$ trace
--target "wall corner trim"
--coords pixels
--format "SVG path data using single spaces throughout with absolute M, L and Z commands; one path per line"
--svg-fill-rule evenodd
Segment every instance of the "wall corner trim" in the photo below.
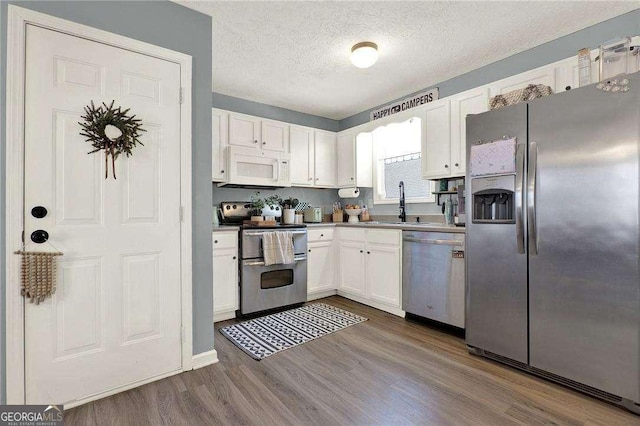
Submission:
M 217 354 L 217 352 L 214 348 L 213 350 L 197 354 L 193 356 L 192 366 L 194 370 L 210 365 L 216 364 L 219 360 Z

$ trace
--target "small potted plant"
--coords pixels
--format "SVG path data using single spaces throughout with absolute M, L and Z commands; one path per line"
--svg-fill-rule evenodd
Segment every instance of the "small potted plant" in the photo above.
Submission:
M 281 197 L 276 194 L 272 195 L 264 199 L 264 206 L 262 212 L 262 216 L 269 216 L 274 218 L 282 216 L 282 205 L 283 201 Z
M 262 213 L 265 206 L 264 200 L 260 196 L 259 190 L 257 191 L 250 197 L 251 203 L 251 221 L 263 221 Z
M 286 224 L 293 224 L 295 221 L 295 207 L 299 204 L 299 200 L 294 198 L 289 198 L 283 201 L 283 222 Z

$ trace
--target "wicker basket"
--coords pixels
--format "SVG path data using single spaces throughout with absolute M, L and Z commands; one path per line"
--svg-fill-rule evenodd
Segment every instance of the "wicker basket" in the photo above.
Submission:
M 539 98 L 551 95 L 553 93 L 551 87 L 540 84 L 536 85 L 532 84 L 524 88 L 516 90 L 500 95 L 495 96 L 490 99 L 490 109 L 492 110 Z

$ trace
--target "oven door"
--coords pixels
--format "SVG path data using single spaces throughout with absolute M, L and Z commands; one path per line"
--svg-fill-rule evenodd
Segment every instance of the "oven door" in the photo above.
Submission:
M 242 260 L 241 281 L 241 311 L 243 315 L 294 304 L 306 302 L 307 296 L 307 256 L 296 256 L 294 263 L 285 265 L 275 265 L 265 266 L 263 259 Z

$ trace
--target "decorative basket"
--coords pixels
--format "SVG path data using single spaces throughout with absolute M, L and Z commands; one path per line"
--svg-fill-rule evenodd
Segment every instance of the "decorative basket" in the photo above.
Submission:
M 531 84 L 522 89 L 515 90 L 501 95 L 494 96 L 490 100 L 490 109 L 492 110 L 532 100 L 553 94 L 551 87 L 540 84 L 537 85 Z

